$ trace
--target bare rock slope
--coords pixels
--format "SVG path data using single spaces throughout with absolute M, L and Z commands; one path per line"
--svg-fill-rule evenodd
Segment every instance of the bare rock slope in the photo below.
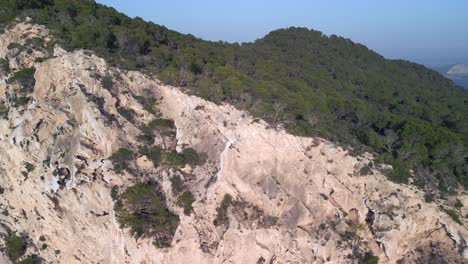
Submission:
M 166 86 L 153 77 L 137 72 L 129 72 L 111 67 L 102 59 L 86 51 L 67 52 L 57 47 L 53 48 L 47 29 L 41 26 L 20 23 L 8 29 L 0 38 L 0 58 L 7 60 L 10 70 L 0 70 L 0 98 L 2 117 L 0 121 L 0 225 L 1 247 L 6 248 L 6 241 L 15 234 L 27 240 L 26 251 L 19 259 L 37 255 L 47 263 L 363 263 L 378 259 L 380 263 L 468 263 L 467 231 L 463 217 L 458 223 L 447 214 L 448 207 L 441 201 L 425 202 L 424 193 L 411 186 L 392 183 L 381 174 L 379 166 L 373 164 L 372 156 L 353 157 L 345 150 L 323 139 L 297 137 L 269 127 L 266 123 L 228 105 L 217 105 L 187 94 L 177 88 Z M 154 246 L 158 236 L 135 237 L 129 229 L 118 224 L 112 192 L 117 185 L 120 191 L 142 181 L 156 181 L 163 192 L 168 210 L 179 216 L 178 226 L 167 248 Z M 190 148 L 205 155 L 206 163 L 177 167 L 154 164 L 148 155 L 139 154 L 137 150 L 146 144 L 179 151 Z M 164 133 L 156 135 L 153 143 L 142 143 L 139 137 L 145 125 L 157 118 L 175 121 L 175 133 L 172 137 Z M 177 175 L 195 199 L 188 214 L 179 206 L 172 180 Z M 128 170 L 117 170 L 110 157 L 122 147 L 135 150 Z M 33 88 L 26 90 L 24 84 L 11 78 L 26 68 L 35 68 Z M 11 263 L 7 250 L 0 252 L 0 263 Z M 30 39 L 43 39 L 41 46 L 32 46 Z M 468 205 L 468 197 L 462 194 L 457 198 Z M 464 207 L 456 212 L 464 217 L 468 212 Z M 144 99 L 155 98 L 149 106 Z M 104 78 L 112 78 L 106 88 Z

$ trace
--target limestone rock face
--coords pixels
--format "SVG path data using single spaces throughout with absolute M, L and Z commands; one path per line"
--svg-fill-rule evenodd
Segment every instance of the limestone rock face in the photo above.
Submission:
M 0 36 L 0 58 L 7 58 L 12 72 L 0 72 L 0 102 L 9 109 L 0 121 L 0 202 L 0 237 L 4 238 L 14 232 L 27 235 L 29 242 L 25 255 L 37 254 L 48 263 L 363 263 L 370 256 L 377 256 L 382 263 L 468 263 L 467 224 L 455 222 L 441 207 L 448 208 L 443 201 L 425 202 L 424 193 L 411 186 L 392 183 L 382 175 L 371 154 L 355 157 L 333 143 L 323 139 L 292 136 L 283 131 L 269 128 L 266 123 L 228 105 L 217 105 L 187 94 L 175 87 L 164 86 L 156 77 L 136 72 L 128 72 L 109 66 L 106 61 L 86 51 L 67 52 L 57 47 L 46 47 L 50 40 L 47 28 L 20 22 Z M 111 191 L 113 186 L 124 188 L 144 179 L 155 180 L 162 186 L 168 208 L 181 219 L 170 247 L 161 249 L 152 244 L 156 238 L 146 237 L 137 239 L 117 222 Z M 207 156 L 207 163 L 177 169 L 155 165 L 144 155 L 135 156 L 134 170 L 141 176 L 116 171 L 109 158 L 121 147 L 138 149 L 142 126 L 157 117 L 174 120 L 176 130 L 175 141 L 168 141 L 164 136 L 156 137 L 156 143 L 179 150 L 189 147 Z M 27 104 L 14 103 L 18 85 L 7 81 L 18 70 L 35 67 L 35 84 Z M 170 177 L 179 174 L 194 196 L 193 212 L 187 216 L 177 204 Z M 11 43 L 25 44 L 28 38 L 43 38 L 46 46 L 24 56 Z M 148 111 L 140 99 L 149 96 L 158 99 L 153 105 L 157 111 Z M 221 222 L 219 209 L 225 197 L 232 197 Z M 102 78 L 112 76 L 113 86 L 104 88 Z M 0 252 L 0 263 L 11 263 L 5 252 Z M 133 109 L 133 118 L 125 117 L 121 109 Z M 456 197 L 468 205 L 468 195 L 463 194 Z M 464 217 L 468 212 L 464 207 L 457 212 Z

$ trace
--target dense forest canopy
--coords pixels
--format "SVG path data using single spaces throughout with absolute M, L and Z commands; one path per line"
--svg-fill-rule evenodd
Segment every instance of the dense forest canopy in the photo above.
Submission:
M 334 35 L 326 36 L 320 32 L 303 28 L 291 28 L 277 30 L 252 43 L 235 44 L 205 41 L 190 35 L 184 35 L 137 17 L 132 19 L 110 8 L 88 0 L 3 0 L 0 5 L 0 23 L 7 24 L 17 17 L 31 17 L 34 22 L 48 26 L 65 49 L 71 50 L 81 48 L 92 50 L 112 63 L 127 69 L 136 69 L 156 74 L 165 83 L 183 87 L 195 94 L 217 103 L 228 102 L 249 111 L 254 115 L 265 119 L 273 125 L 283 125 L 293 134 L 308 136 L 318 135 L 351 147 L 357 153 L 371 151 L 378 154 L 378 161 L 393 165 L 387 176 L 396 181 L 407 182 L 412 171 L 416 185 L 426 188 L 437 188 L 444 193 L 452 193 L 459 184 L 468 187 L 468 92 L 436 72 L 417 64 L 401 60 L 388 60 L 364 46 Z

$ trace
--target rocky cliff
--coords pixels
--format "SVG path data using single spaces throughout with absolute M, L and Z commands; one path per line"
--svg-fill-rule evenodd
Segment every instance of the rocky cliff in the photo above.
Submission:
M 318 138 L 304 138 L 290 135 L 228 105 L 217 105 L 186 93 L 175 87 L 164 86 L 155 76 L 115 68 L 86 50 L 67 52 L 56 45 L 45 27 L 22 23 L 9 28 L 0 38 L 0 56 L 4 64 L 0 72 L 0 208 L 1 264 L 27 259 L 47 263 L 378 263 L 420 263 L 468 263 L 467 232 L 463 218 L 468 212 L 465 207 L 451 208 L 453 200 L 468 205 L 468 197 L 465 193 L 445 200 L 430 201 L 429 195 L 412 186 L 392 183 L 381 173 L 386 166 L 374 164 L 371 153 L 356 158 L 334 143 Z M 138 223 L 147 229 L 135 229 L 135 222 L 125 221 L 134 216 L 149 219 L 153 202 L 162 200 L 166 219 L 176 219 L 164 230 L 160 229 L 161 214 L 149 225 Z M 145 194 L 146 187 L 132 193 L 125 191 L 142 183 L 160 196 L 142 199 L 149 202 L 131 212 L 125 204 L 133 197 Z M 23 240 L 19 256 L 12 253 L 12 237 Z M 196 157 L 194 162 L 188 159 L 188 149 Z

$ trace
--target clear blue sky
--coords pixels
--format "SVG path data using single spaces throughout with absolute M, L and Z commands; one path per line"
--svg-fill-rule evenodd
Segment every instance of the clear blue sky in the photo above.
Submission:
M 238 0 L 234 1 L 210 0 L 97 0 L 97 2 L 111 6 L 132 17 L 138 16 L 177 31 L 190 34 L 209 40 L 221 40 L 231 42 L 246 42 L 260 38 L 272 30 L 292 26 L 300 26 L 319 30 L 328 35 L 334 34 L 346 37 L 365 45 L 388 58 L 401 58 L 429 65 L 440 65 L 460 62 L 468 64 L 468 0 L 301 0 Z

